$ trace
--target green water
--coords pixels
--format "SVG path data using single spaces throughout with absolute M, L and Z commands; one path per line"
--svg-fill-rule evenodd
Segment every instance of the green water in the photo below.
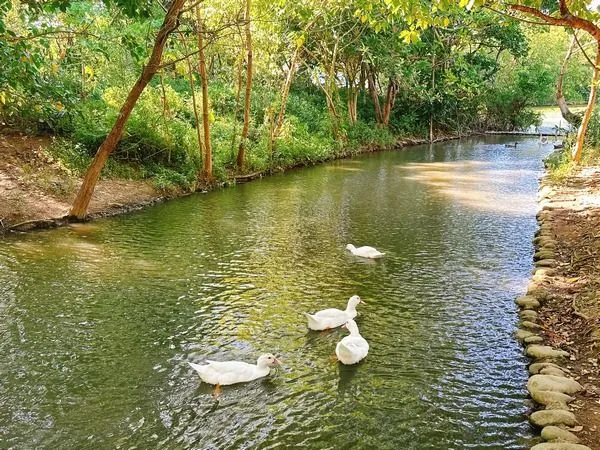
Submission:
M 411 148 L 407 151 L 378 153 L 301 170 L 212 193 L 187 197 L 135 213 L 80 226 L 8 237 L 0 243 L 0 448 L 192 448 L 227 449 L 252 448 L 359 448 L 406 449 L 525 448 L 534 436 L 526 420 L 526 367 L 521 348 L 512 337 L 517 318 L 514 298 L 523 292 L 531 267 L 537 178 L 541 171 L 540 150 L 535 139 L 524 139 L 517 149 L 506 149 L 500 137 Z M 344 330 L 308 333 L 302 312 L 343 305 L 353 293 L 364 298 L 357 321 L 372 350 L 360 365 L 344 368 L 331 358 Z M 185 362 L 212 359 L 255 360 L 263 351 L 280 354 L 284 366 L 263 380 L 226 388 L 218 401 Z M 345 251 L 346 243 L 375 246 L 387 255 L 379 261 L 360 261 Z

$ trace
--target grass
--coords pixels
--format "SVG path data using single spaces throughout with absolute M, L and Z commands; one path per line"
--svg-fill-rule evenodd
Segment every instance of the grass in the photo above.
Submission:
M 563 182 L 568 178 L 572 176 L 583 167 L 596 165 L 600 165 L 600 147 L 588 145 L 584 148 L 582 158 L 579 165 L 571 160 L 571 143 L 567 142 L 565 148 L 555 151 L 546 158 L 545 162 L 548 172 L 549 178 L 552 184 L 559 184 Z

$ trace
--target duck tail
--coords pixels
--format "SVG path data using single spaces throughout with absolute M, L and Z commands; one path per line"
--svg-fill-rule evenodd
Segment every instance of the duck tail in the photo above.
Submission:
M 307 313 L 303 313 L 306 317 L 308 320 L 308 326 L 310 329 L 317 330 L 321 328 L 321 324 L 311 315 Z
M 201 373 L 203 369 L 203 366 L 199 364 L 193 363 L 188 361 L 188 363 L 196 372 Z

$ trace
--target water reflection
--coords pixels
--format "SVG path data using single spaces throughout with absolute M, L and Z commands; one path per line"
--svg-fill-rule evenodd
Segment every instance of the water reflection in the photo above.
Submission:
M 520 349 L 511 336 L 516 316 L 513 299 L 525 286 L 531 259 L 536 174 L 541 167 L 535 139 L 508 153 L 499 138 L 484 141 L 453 142 L 401 152 L 379 153 L 274 177 L 206 195 L 193 196 L 136 213 L 76 227 L 31 234 L 0 243 L 0 376 L 0 434 L 10 447 L 58 446 L 84 448 L 279 448 L 292 446 L 322 448 L 522 448 L 531 432 L 520 415 L 525 409 L 525 372 Z M 366 299 L 357 321 L 372 350 L 357 367 L 343 367 L 331 357 L 344 332 L 308 333 L 302 312 L 341 306 L 355 293 Z M 267 379 L 227 388 L 219 402 L 188 366 L 187 360 L 222 359 L 253 361 L 263 352 L 279 353 L 285 365 Z M 388 254 L 382 261 L 361 261 L 344 250 L 348 242 L 376 245 Z

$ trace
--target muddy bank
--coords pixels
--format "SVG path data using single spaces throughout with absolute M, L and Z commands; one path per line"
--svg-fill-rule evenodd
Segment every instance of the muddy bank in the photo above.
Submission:
M 28 225 L 40 221 L 40 227 L 54 226 L 53 221 L 66 215 L 82 180 L 75 176 L 59 161 L 53 158 L 44 150 L 51 142 L 51 137 L 23 136 L 16 134 L 4 135 L 0 134 L 0 232 L 24 222 L 23 229 L 27 229 Z M 162 200 L 165 196 L 146 181 L 119 179 L 108 179 L 99 182 L 90 206 L 91 217 L 115 214 Z
M 557 186 L 551 185 L 546 176 L 539 192 L 540 211 L 537 215 L 540 227 L 534 242 L 536 267 L 526 295 L 516 300 L 521 309 L 519 329 L 516 336 L 526 346 L 526 354 L 533 359 L 529 368 L 530 376 L 527 388 L 538 410 L 529 417 L 532 424 L 540 429 L 542 441 L 570 443 L 560 445 L 565 450 L 590 448 L 596 450 L 600 449 L 600 188 L 600 167 L 587 167 Z M 536 449 L 560 447 L 541 444 Z
M 25 136 L 17 134 L 0 134 L 0 234 L 9 231 L 26 231 L 64 226 L 71 221 L 67 215 L 78 188 L 81 183 L 81 178 L 75 176 L 57 160 L 52 158 L 44 149 L 51 143 L 51 137 Z M 104 179 L 99 182 L 94 193 L 88 212 L 88 219 L 120 214 L 148 206 L 169 199 L 188 195 L 190 192 L 160 192 L 149 181 L 117 179 Z M 228 181 L 211 187 L 200 186 L 198 191 L 205 191 L 225 185 L 246 182 L 275 173 L 351 156 L 353 154 L 339 153 L 312 163 L 300 162 L 292 166 L 272 168 L 266 171 L 246 174 L 232 174 Z M 360 153 L 400 149 L 408 146 L 428 143 L 428 139 L 406 138 L 397 141 L 393 146 L 387 147 L 372 146 L 361 149 Z M 438 142 L 458 138 L 455 136 L 443 136 L 433 142 Z

